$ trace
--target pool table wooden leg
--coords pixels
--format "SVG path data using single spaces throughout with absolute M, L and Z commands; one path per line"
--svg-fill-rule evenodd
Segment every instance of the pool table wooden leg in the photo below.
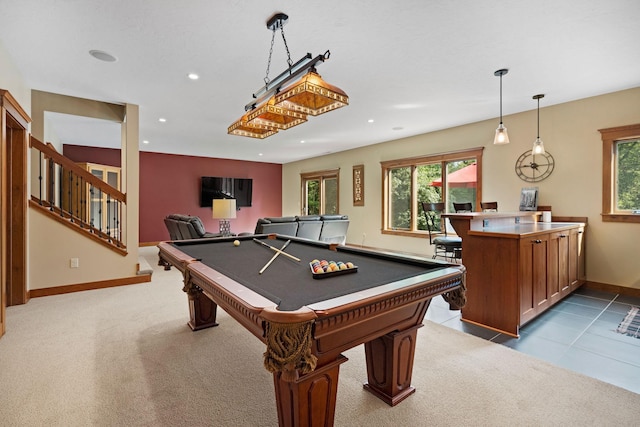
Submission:
M 284 381 L 280 372 L 274 373 L 274 380 L 279 427 L 330 427 L 334 425 L 334 421 L 339 371 L 339 366 L 348 360 L 345 356 L 339 355 L 338 359 L 316 368 L 313 372 L 303 375 L 293 382 Z
M 189 327 L 194 331 L 211 327 L 218 326 L 216 321 L 217 309 L 217 304 L 214 302 L 198 288 L 194 287 L 187 292 L 188 296 L 190 319 L 188 323 Z
M 424 325 L 420 324 L 402 331 L 396 331 L 375 339 L 365 344 L 365 352 L 367 365 L 368 383 L 364 384 L 364 388 L 391 406 L 394 406 L 416 391 L 411 385 L 412 374 L 417 334 L 417 329 Z

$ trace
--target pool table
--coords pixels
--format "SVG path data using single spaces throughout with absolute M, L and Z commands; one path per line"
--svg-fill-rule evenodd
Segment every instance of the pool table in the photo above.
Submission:
M 167 268 L 174 266 L 183 273 L 184 289 L 188 296 L 190 316 L 189 325 L 194 331 L 216 325 L 216 312 L 218 305 L 266 344 L 264 367 L 273 373 L 279 422 L 281 426 L 333 425 L 338 381 L 339 365 L 348 360 L 340 353 L 364 343 L 368 378 L 364 388 L 392 406 L 398 403 L 414 392 L 411 382 L 416 336 L 432 298 L 441 294 L 456 308 L 464 304 L 465 268 L 461 265 L 418 257 L 325 243 L 279 235 L 252 235 L 239 237 L 163 242 L 159 244 L 159 263 Z M 314 274 L 309 263 L 316 260 L 352 262 L 356 267 L 348 271 Z

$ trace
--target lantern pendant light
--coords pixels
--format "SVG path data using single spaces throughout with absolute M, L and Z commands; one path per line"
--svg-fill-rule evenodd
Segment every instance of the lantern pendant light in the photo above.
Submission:
M 537 155 L 535 154 L 541 155 L 545 154 L 545 150 L 543 142 L 540 138 L 539 133 L 540 135 L 539 129 L 540 125 L 540 116 L 539 107 L 541 98 L 544 98 L 544 94 L 533 95 L 533 99 L 536 99 L 538 103 L 537 110 L 537 135 L 536 139 L 533 144 L 532 155 Z
M 507 129 L 503 124 L 502 117 L 502 76 L 508 73 L 508 69 L 501 69 L 494 72 L 494 75 L 500 77 L 500 122 L 495 134 L 494 141 L 494 145 L 502 145 L 510 143 L 508 136 Z
M 317 74 L 316 67 L 330 58 L 330 50 L 315 57 L 308 53 L 295 63 L 292 61 L 283 28 L 289 17 L 283 13 L 276 13 L 267 22 L 267 27 L 272 33 L 271 44 L 264 81 L 265 85 L 252 95 L 252 99 L 245 107 L 245 114 L 228 127 L 228 134 L 262 139 L 291 128 L 307 121 L 307 115 L 316 116 L 347 105 L 349 100 L 347 94 L 340 89 L 326 82 Z M 286 51 L 288 68 L 271 81 L 269 75 L 276 30 L 281 32 Z

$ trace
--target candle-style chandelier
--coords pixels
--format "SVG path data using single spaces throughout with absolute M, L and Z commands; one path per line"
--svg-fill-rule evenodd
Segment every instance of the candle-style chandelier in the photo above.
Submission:
M 316 66 L 329 59 L 330 55 L 329 51 L 315 57 L 308 53 L 296 63 L 292 62 L 283 28 L 289 17 L 283 13 L 277 13 L 267 21 L 267 28 L 272 31 L 272 37 L 265 79 L 265 85 L 252 95 L 252 101 L 245 105 L 245 114 L 228 128 L 228 134 L 263 139 L 276 133 L 280 130 L 285 130 L 307 121 L 307 115 L 316 116 L 347 105 L 349 100 L 347 94 L 339 88 L 325 82 L 316 71 Z M 288 68 L 272 80 L 268 79 L 275 36 L 278 28 L 281 32 L 287 55 Z

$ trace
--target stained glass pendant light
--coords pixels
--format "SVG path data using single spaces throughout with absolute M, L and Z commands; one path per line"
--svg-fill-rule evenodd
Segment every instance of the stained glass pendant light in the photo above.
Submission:
M 277 129 L 267 126 L 261 125 L 257 123 L 248 123 L 247 113 L 228 127 L 228 134 L 249 137 L 259 139 L 263 139 L 277 133 Z
M 286 108 L 315 116 L 322 114 L 347 105 L 349 100 L 347 95 L 343 90 L 324 81 L 318 73 L 315 68 L 311 68 L 303 78 L 297 83 L 284 89 L 275 96 L 275 103 Z
M 304 57 L 294 64 L 291 59 L 283 28 L 289 17 L 283 13 L 277 13 L 267 21 L 267 28 L 272 31 L 272 38 L 264 86 L 252 95 L 253 100 L 244 106 L 246 113 L 238 120 L 228 127 L 228 134 L 258 138 L 265 138 L 274 134 L 281 130 L 285 130 L 305 122 L 308 114 L 314 116 L 348 105 L 348 97 L 344 91 L 324 81 L 317 73 L 316 66 L 325 61 L 331 56 L 329 51 L 314 57 L 308 52 Z M 287 54 L 288 68 L 274 79 L 270 81 L 269 74 L 276 30 L 281 31 Z

